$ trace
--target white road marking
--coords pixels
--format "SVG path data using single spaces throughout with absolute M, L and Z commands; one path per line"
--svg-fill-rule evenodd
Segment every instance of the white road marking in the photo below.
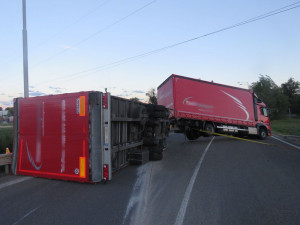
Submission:
M 0 184 L 0 189 L 16 184 L 27 180 L 32 179 L 32 177 L 22 177 L 20 178 L 19 178 L 15 180 L 10 181 L 2 184 Z
M 200 168 L 204 159 L 205 156 L 211 144 L 214 139 L 214 137 L 213 137 L 203 153 L 197 165 L 191 178 L 188 186 L 185 193 L 184 197 L 182 201 L 181 206 L 179 211 L 174 225 L 182 225 L 183 223 L 186 212 L 187 207 L 189 202 L 190 195 L 191 195 L 194 184 Z
M 300 149 L 300 147 L 285 141 L 278 138 L 274 136 L 270 136 L 273 138 L 281 142 L 291 146 L 297 149 Z
M 20 222 L 34 212 L 42 206 L 40 206 L 38 207 L 34 209 L 33 209 L 26 214 L 24 216 L 14 223 L 12 224 L 14 225 L 18 224 Z

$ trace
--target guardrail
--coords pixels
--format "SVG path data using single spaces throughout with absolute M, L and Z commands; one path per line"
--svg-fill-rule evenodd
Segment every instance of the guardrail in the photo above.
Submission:
M 10 154 L 0 154 L 0 166 L 5 166 L 5 173 L 8 174 L 9 172 L 9 167 L 12 163 L 12 153 L 8 153 Z

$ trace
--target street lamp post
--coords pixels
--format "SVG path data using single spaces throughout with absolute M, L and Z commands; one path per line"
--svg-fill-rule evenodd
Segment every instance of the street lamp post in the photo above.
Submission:
M 29 97 L 29 92 L 28 75 L 28 55 L 27 38 L 26 20 L 26 0 L 24 0 L 22 1 L 23 15 L 23 64 L 24 82 L 24 96 L 25 98 Z

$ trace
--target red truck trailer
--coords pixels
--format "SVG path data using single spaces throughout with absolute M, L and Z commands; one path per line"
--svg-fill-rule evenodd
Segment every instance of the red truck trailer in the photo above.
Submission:
M 188 139 L 192 140 L 197 139 L 200 135 L 208 136 L 208 134 L 199 130 L 206 130 L 210 132 L 227 133 L 235 134 L 240 136 L 247 135 L 256 135 L 260 138 L 263 139 L 271 135 L 271 128 L 266 106 L 251 90 L 239 88 L 221 84 L 186 77 L 173 74 L 162 83 L 158 88 L 158 104 L 166 106 L 171 111 L 171 120 L 181 131 L 185 133 Z
M 74 93 L 26 98 L 17 98 L 14 102 L 14 140 L 12 170 L 13 174 L 24 175 L 82 182 L 97 182 L 111 180 L 113 172 L 131 163 L 138 164 L 144 163 L 150 159 L 158 160 L 162 158 L 163 150 L 165 146 L 165 140 L 168 133 L 168 112 L 165 107 L 146 104 L 112 96 L 108 93 L 90 91 Z

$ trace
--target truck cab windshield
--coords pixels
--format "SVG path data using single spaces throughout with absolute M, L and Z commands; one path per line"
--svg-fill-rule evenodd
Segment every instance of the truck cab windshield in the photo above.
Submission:
M 266 108 L 265 107 L 261 107 L 261 114 L 265 116 L 266 117 L 268 117 L 268 113 Z

